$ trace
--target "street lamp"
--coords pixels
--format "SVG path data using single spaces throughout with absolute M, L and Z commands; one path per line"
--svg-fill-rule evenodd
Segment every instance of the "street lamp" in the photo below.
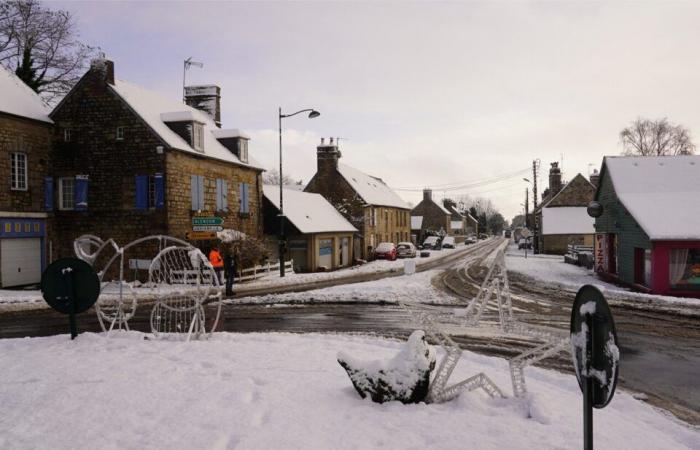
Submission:
M 308 117 L 311 119 L 320 116 L 319 112 L 313 109 L 303 109 L 291 114 L 283 114 L 280 106 L 278 115 L 279 131 L 279 186 L 280 202 L 279 215 L 280 219 L 279 228 L 279 239 L 278 246 L 280 270 L 280 277 L 285 277 L 284 257 L 286 237 L 285 239 L 284 221 L 285 219 L 283 205 L 283 176 L 282 153 L 282 119 L 285 118 L 291 117 L 304 112 L 309 112 Z

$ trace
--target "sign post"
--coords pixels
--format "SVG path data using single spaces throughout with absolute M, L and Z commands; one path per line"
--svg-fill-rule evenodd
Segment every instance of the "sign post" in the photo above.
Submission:
M 603 409 L 611 400 L 615 391 L 619 370 L 619 352 L 615 327 L 612 315 L 608 305 L 602 293 L 595 286 L 585 285 L 578 292 L 572 308 L 570 330 L 573 362 L 578 382 L 583 395 L 584 450 L 593 450 L 593 408 Z
M 77 328 L 76 315 L 86 311 L 96 302 L 100 292 L 100 281 L 93 267 L 84 261 L 76 258 L 65 258 L 52 262 L 42 274 L 41 281 L 41 289 L 44 300 L 56 311 L 69 315 L 69 323 L 72 340 L 78 335 Z
M 528 239 L 531 235 L 531 233 L 529 229 L 526 228 L 521 231 L 521 236 L 525 238 L 525 258 L 527 259 L 528 242 L 527 241 Z

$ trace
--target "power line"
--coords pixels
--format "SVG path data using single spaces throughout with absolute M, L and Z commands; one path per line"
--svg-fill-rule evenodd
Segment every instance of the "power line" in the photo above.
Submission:
M 460 190 L 483 186 L 500 182 L 519 176 L 530 171 L 530 167 L 486 178 L 467 182 L 457 182 L 418 187 L 398 187 L 392 189 L 399 191 L 420 192 L 427 188 L 437 191 L 451 191 Z

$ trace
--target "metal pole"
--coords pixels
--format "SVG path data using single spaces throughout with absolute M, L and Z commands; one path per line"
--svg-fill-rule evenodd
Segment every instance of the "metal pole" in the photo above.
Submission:
M 183 103 L 186 103 L 185 89 L 186 81 L 186 73 L 187 63 L 186 59 L 183 63 Z
M 533 242 L 533 253 L 538 254 L 540 253 L 539 248 L 539 235 L 538 230 L 539 226 L 537 212 L 537 166 L 538 160 L 533 160 L 533 220 L 533 229 L 534 233 Z
M 591 314 L 586 314 L 586 324 L 588 328 L 588 336 L 586 348 L 586 374 L 584 375 L 585 381 L 584 403 L 583 407 L 584 425 L 584 450 L 593 450 L 593 409 L 592 405 L 593 401 L 593 379 L 590 373 L 592 365 L 594 342 L 593 318 Z
M 279 233 L 278 252 L 280 268 L 280 277 L 285 277 L 284 256 L 284 242 L 285 238 L 284 223 L 283 194 L 283 182 L 282 137 L 282 114 L 280 106 L 278 115 L 279 127 L 279 186 L 280 202 L 279 217 L 280 215 Z
M 69 322 L 71 337 L 72 340 L 77 337 L 76 308 L 76 302 L 74 286 L 73 273 L 72 271 L 62 273 L 64 277 L 64 281 L 66 284 L 66 294 L 68 295 L 69 307 Z

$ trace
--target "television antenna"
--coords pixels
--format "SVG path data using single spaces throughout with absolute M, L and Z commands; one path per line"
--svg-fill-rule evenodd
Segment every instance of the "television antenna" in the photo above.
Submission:
M 193 62 L 192 57 L 188 57 L 183 63 L 183 103 L 186 103 L 185 98 L 186 75 L 187 70 L 192 66 L 203 68 L 203 63 L 194 61 Z

